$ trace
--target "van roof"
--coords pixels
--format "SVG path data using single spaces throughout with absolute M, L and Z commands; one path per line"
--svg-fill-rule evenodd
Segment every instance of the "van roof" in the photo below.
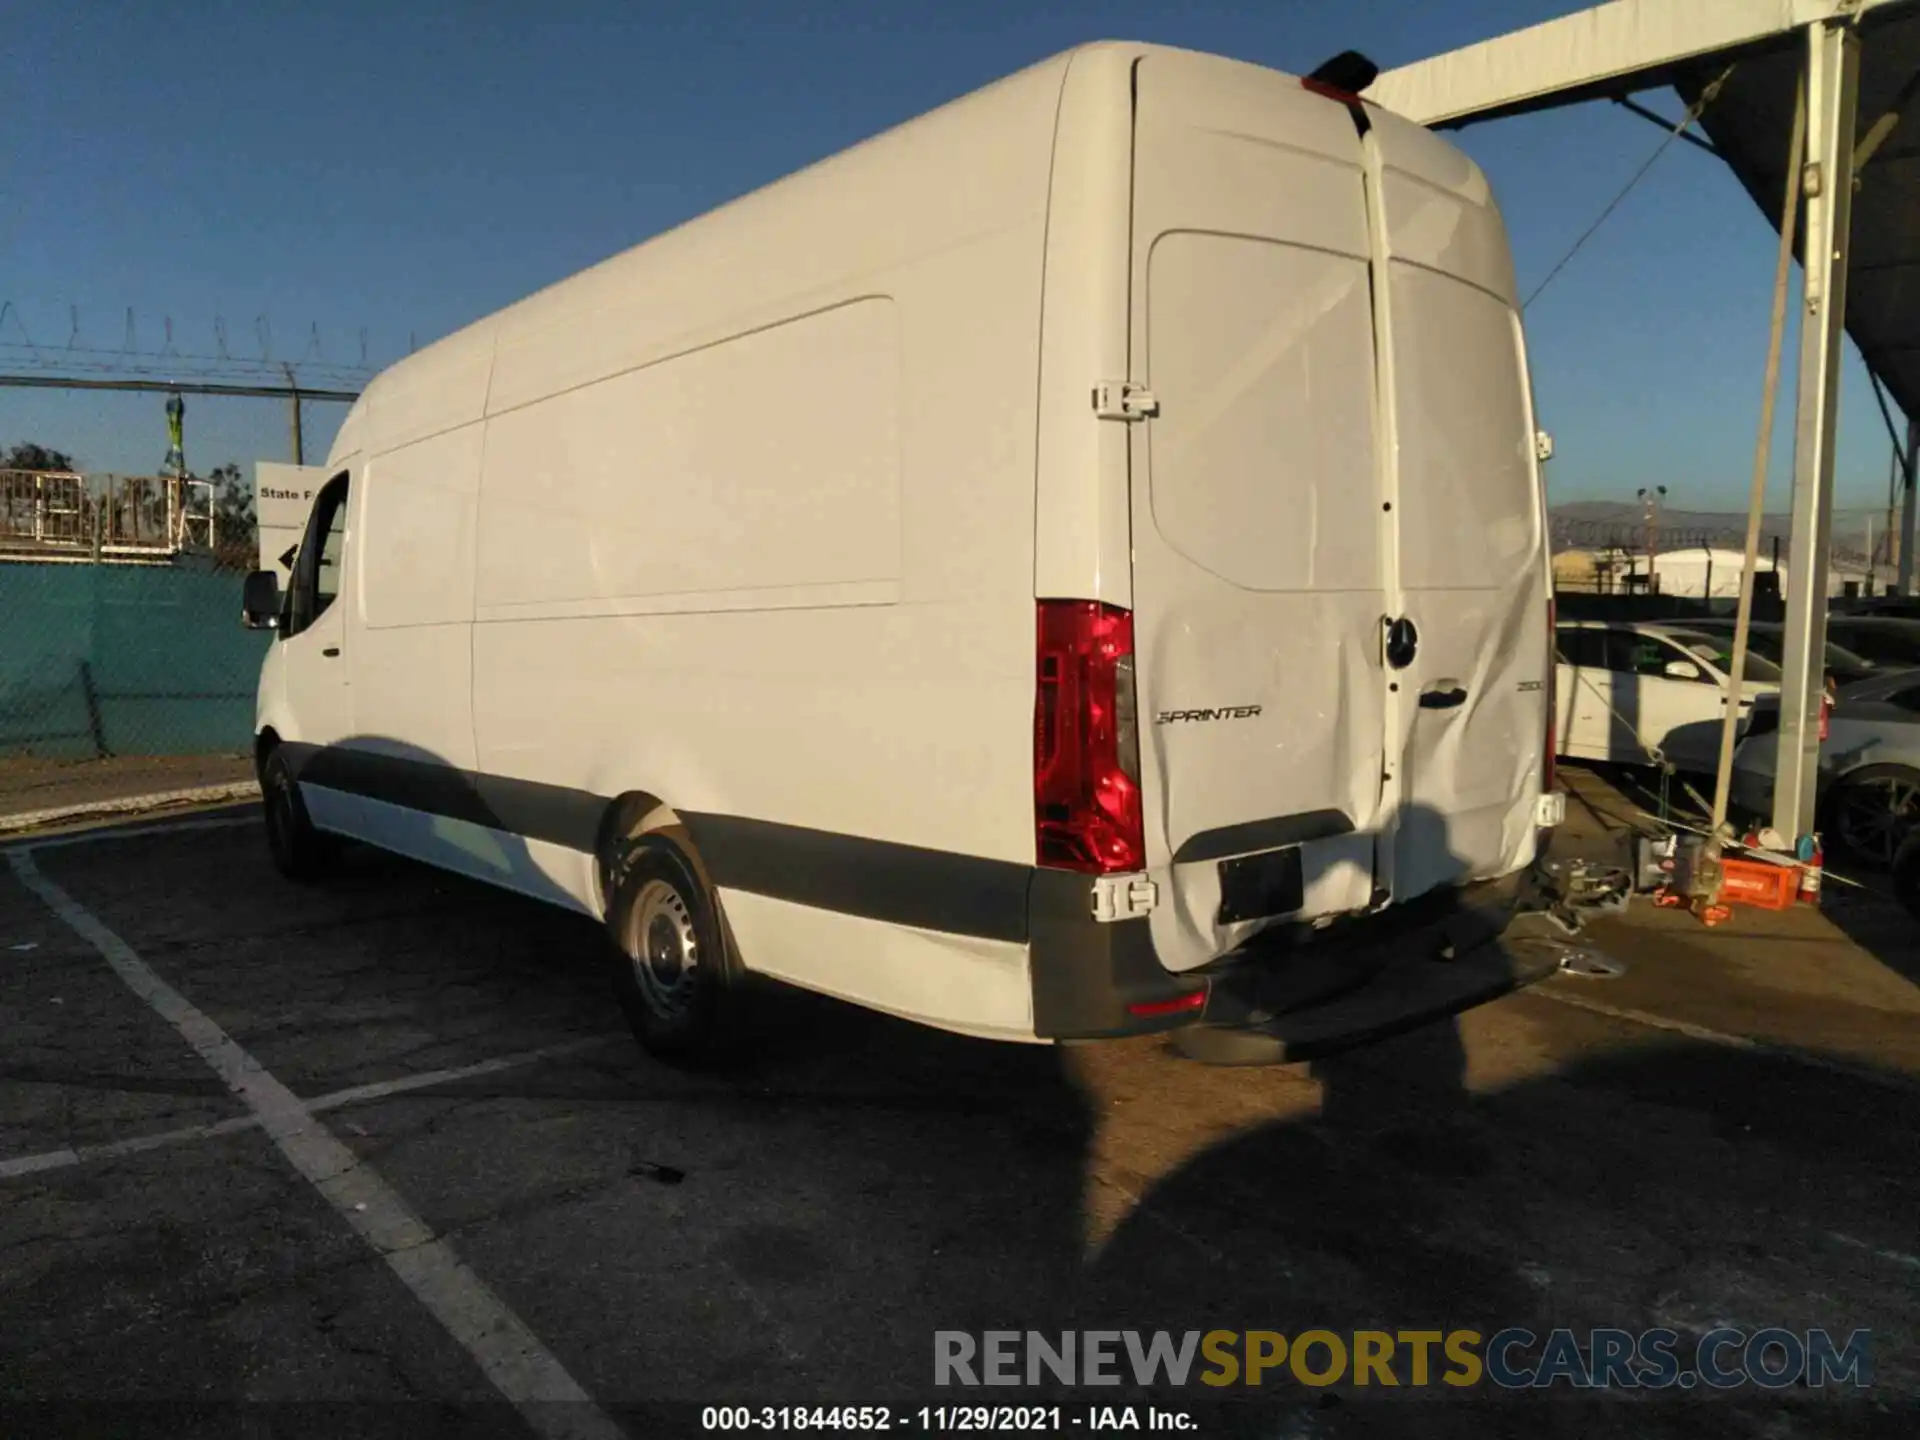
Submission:
M 340 425 L 329 464 L 363 450 L 377 453 L 472 421 L 503 406 L 494 371 L 510 346 L 538 350 L 537 382 L 525 379 L 533 355 L 522 355 L 522 384 L 503 376 L 510 391 L 532 383 L 564 388 L 617 370 L 581 377 L 546 372 L 588 367 L 605 358 L 607 346 L 541 342 L 554 331 L 592 325 L 597 316 L 642 332 L 655 346 L 709 343 L 707 338 L 675 330 L 672 296 L 690 274 L 750 288 L 756 272 L 739 257 L 771 229 L 791 238 L 790 293 L 800 293 L 802 279 L 818 284 L 885 263 L 884 249 L 899 226 L 851 226 L 833 180 L 868 182 L 896 198 L 904 186 L 925 188 L 900 207 L 983 229 L 990 218 L 979 207 L 1010 168 L 1037 175 L 1043 204 L 1067 71 L 1084 57 L 1178 55 L 1237 65 L 1246 63 L 1172 46 L 1104 39 L 1065 51 L 934 108 L 655 235 L 479 319 L 376 374 Z M 900 150 L 908 139 L 961 153 L 983 178 L 979 185 L 955 186 L 952 173 Z M 965 115 L 968 140 L 956 148 L 943 123 Z M 639 347 L 627 340 L 615 365 L 647 363 L 626 353 Z M 669 268 L 674 285 L 654 283 Z M 849 244 L 872 254 L 842 254 Z M 704 318 L 711 327 L 713 306 L 707 303 Z

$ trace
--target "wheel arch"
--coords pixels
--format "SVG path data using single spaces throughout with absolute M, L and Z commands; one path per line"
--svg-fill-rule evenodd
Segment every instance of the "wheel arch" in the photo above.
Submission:
M 683 818 L 668 802 L 647 791 L 628 790 L 611 799 L 603 812 L 594 844 L 594 869 L 600 909 L 603 915 L 620 879 L 620 863 L 633 841 L 654 836 L 669 841 L 688 858 L 698 879 L 717 909 L 717 901 L 712 876 Z

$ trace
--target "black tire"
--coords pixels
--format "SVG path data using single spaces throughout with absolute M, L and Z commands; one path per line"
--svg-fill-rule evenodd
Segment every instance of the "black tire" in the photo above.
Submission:
M 679 1065 L 721 1064 L 735 1056 L 742 1026 L 741 972 L 714 903 L 685 852 L 665 837 L 645 837 L 628 843 L 615 868 L 617 878 L 606 912 L 615 994 L 638 1042 L 652 1055 Z
M 1916 827 L 1908 836 L 1896 855 L 1892 869 L 1892 880 L 1895 897 L 1916 919 L 1920 919 L 1920 827 Z
M 1882 869 L 1889 869 L 1903 842 L 1920 824 L 1920 771 L 1898 764 L 1866 765 L 1840 779 L 1823 805 L 1822 826 L 1826 843 L 1839 857 Z
M 332 869 L 338 853 L 337 841 L 313 826 L 286 758 L 277 747 L 268 752 L 261 765 L 260 778 L 269 850 L 276 869 L 286 878 L 303 884 L 320 878 Z

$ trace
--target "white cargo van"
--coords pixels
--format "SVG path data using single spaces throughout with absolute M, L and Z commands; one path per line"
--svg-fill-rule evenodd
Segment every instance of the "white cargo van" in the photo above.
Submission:
M 722 1037 L 743 976 L 764 975 L 958 1032 L 1032 1042 L 1200 1026 L 1273 1041 L 1264 1056 L 1298 1055 L 1471 1003 L 1527 977 L 1404 938 L 1412 916 L 1501 914 L 1517 895 L 1550 812 L 1551 618 L 1535 434 L 1509 250 L 1485 177 L 1446 141 L 1323 83 L 1172 48 L 1108 42 L 1051 59 L 702 217 L 477 323 L 379 375 L 340 429 L 284 597 L 264 574 L 249 581 L 249 622 L 278 628 L 259 686 L 257 746 L 275 860 L 306 875 L 346 836 L 604 918 L 620 951 L 617 990 L 644 1044 L 687 1055 Z

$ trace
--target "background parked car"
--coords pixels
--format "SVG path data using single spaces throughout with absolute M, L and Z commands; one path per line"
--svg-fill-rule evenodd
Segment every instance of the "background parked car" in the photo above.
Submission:
M 1820 747 L 1819 825 L 1833 853 L 1880 867 L 1890 865 L 1899 846 L 1920 820 L 1920 669 L 1888 672 L 1842 689 L 1830 716 L 1827 738 Z M 1757 707 L 1746 736 L 1735 754 L 1731 799 L 1737 810 L 1762 817 L 1770 811 L 1777 760 L 1779 714 L 1777 694 Z
M 1843 686 L 1876 676 L 1882 668 L 1865 657 L 1829 640 L 1826 655 L 1826 672 L 1837 685 Z M 1750 626 L 1749 653 L 1758 655 L 1779 668 L 1783 663 L 1785 630 L 1780 624 L 1756 623 Z M 1730 650 L 1736 621 L 1718 618 L 1686 622 L 1691 626 L 1723 640 Z
M 1828 617 L 1828 636 L 1830 643 L 1838 644 L 1883 669 L 1920 667 L 1920 621 L 1877 615 L 1835 615 Z
M 1690 626 L 1659 623 L 1614 624 L 1571 620 L 1558 624 L 1559 662 L 1556 673 L 1556 731 L 1559 753 L 1567 757 L 1636 765 L 1654 764 L 1661 755 L 1681 770 L 1710 771 L 1716 767 L 1731 661 L 1731 638 Z M 1756 697 L 1779 691 L 1779 668 L 1750 648 L 1745 667 L 1741 703 L 1742 717 L 1749 715 Z
M 1840 615 L 1888 617 L 1920 620 L 1920 596 L 1877 596 L 1834 601 L 1832 613 L 1836 616 Z

